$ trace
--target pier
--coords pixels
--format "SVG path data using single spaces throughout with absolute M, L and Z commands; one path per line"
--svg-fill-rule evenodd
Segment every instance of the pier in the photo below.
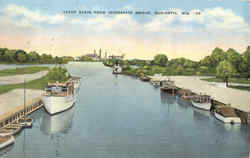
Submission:
M 170 86 L 170 85 L 163 87 L 161 87 L 161 91 L 167 92 L 171 95 L 176 95 L 186 100 L 191 100 L 195 95 L 200 94 L 204 94 L 208 95 L 212 97 L 212 107 L 211 111 L 213 112 L 218 111 L 222 111 L 223 115 L 229 113 L 226 111 L 230 111 L 232 116 L 240 118 L 242 124 L 249 124 L 250 122 L 250 118 L 248 117 L 250 110 L 250 100 L 249 95 L 250 97 L 250 92 L 234 89 L 225 87 L 217 86 L 208 82 L 200 80 L 200 77 L 188 76 L 172 76 L 171 79 L 175 82 L 176 86 Z M 163 76 L 159 76 L 155 77 L 154 76 L 150 76 L 151 80 L 156 80 L 160 82 L 164 81 L 165 79 L 170 77 Z
M 23 90 L 21 89 L 17 89 L 2 95 L 0 95 L 0 110 L 1 108 L 0 117 L 0 128 L 3 128 L 23 117 L 24 117 L 25 113 L 27 115 L 41 108 L 43 105 L 41 101 L 41 91 L 39 90 L 26 90 L 26 94 L 27 92 L 25 107 L 24 105 L 24 101 Z

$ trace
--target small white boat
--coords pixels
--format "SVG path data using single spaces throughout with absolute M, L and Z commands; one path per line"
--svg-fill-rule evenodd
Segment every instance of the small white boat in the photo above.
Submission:
M 223 108 L 217 109 L 215 113 L 214 114 L 217 119 L 225 123 L 230 123 L 232 124 L 237 123 L 241 123 L 241 119 L 239 118 L 231 107 L 225 107 Z
M 15 138 L 11 135 L 12 136 L 0 136 L 0 149 L 2 149 L 14 143 L 15 142 Z
M 161 81 L 157 79 L 154 79 L 154 78 L 150 80 L 151 84 L 155 87 L 160 87 L 161 83 Z
M 192 96 L 192 101 L 191 101 L 193 106 L 196 108 L 209 111 L 211 107 L 212 103 L 211 105 L 211 100 L 210 96 L 206 95 L 198 95 L 193 97 Z
M 18 120 L 18 124 L 23 127 L 27 127 L 25 128 L 29 127 L 32 127 L 33 119 L 31 118 L 21 118 Z
M 52 115 L 57 113 L 62 112 L 71 108 L 74 104 L 76 100 L 75 95 L 74 85 L 72 81 L 67 81 L 69 82 L 61 83 L 48 83 L 48 85 L 45 90 L 46 91 L 44 95 L 43 93 L 42 99 L 44 106 L 48 113 Z
M 112 68 L 113 75 L 114 74 L 118 74 L 122 73 L 122 68 L 117 62 Z

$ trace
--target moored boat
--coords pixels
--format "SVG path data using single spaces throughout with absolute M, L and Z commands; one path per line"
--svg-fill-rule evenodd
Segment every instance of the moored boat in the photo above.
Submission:
M 44 106 L 48 113 L 52 115 L 57 113 L 62 112 L 72 107 L 75 102 L 75 96 L 74 85 L 72 81 L 67 81 L 69 82 L 61 83 L 58 82 L 54 83 L 48 83 L 48 85 L 45 89 L 45 92 L 42 97 L 42 100 L 44 104 Z
M 211 107 L 212 103 L 211 105 L 211 100 L 210 96 L 206 95 L 197 95 L 191 98 L 193 99 L 191 101 L 193 106 L 196 108 L 209 111 Z
M 23 127 L 27 127 L 25 128 L 29 127 L 32 127 L 33 119 L 32 118 L 28 118 L 24 117 L 25 118 L 21 118 L 18 120 L 18 124 Z
M 216 110 L 214 114 L 217 119 L 225 123 L 230 123 L 232 124 L 237 123 L 241 123 L 241 121 L 240 117 L 237 116 L 233 108 L 229 107 L 224 107 L 220 108 L 216 109 Z
M 118 74 L 122 73 L 122 68 L 119 64 L 117 60 L 116 63 L 113 65 L 112 70 L 113 74 Z
M 161 83 L 162 82 L 158 79 L 152 78 L 150 81 L 153 86 L 156 87 L 160 87 Z
M 15 135 L 19 133 L 21 131 L 22 127 L 20 125 L 16 124 L 10 124 L 12 125 L 8 125 L 8 126 L 1 129 L 0 130 L 0 136 L 6 136 Z
M 11 135 L 12 136 L 0 136 L 0 149 L 2 149 L 14 143 L 15 142 L 15 138 Z
M 178 89 L 175 85 L 174 81 L 173 81 L 169 79 L 161 81 L 161 84 L 160 89 L 162 92 L 166 92 L 172 95 L 175 95 L 177 93 Z

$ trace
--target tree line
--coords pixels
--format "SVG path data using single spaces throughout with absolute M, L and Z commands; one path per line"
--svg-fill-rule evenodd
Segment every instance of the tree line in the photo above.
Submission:
M 74 58 L 69 56 L 59 57 L 57 56 L 53 57 L 52 55 L 43 53 L 41 55 L 35 51 L 27 52 L 26 52 L 23 50 L 17 50 L 5 48 L 0 48 L 0 63 L 4 63 L 21 64 L 61 64 L 69 62 L 74 60 Z
M 225 51 L 217 46 L 212 52 L 211 55 L 207 56 L 202 59 L 198 61 L 193 61 L 189 59 L 183 58 L 178 58 L 169 60 L 166 54 L 164 53 L 156 55 L 153 60 L 143 60 L 137 59 L 120 61 L 121 65 L 126 65 L 126 71 L 132 74 L 137 74 L 144 73 L 150 75 L 157 73 L 161 73 L 165 75 L 210 75 L 226 79 L 230 77 L 250 78 L 250 46 L 248 46 L 244 52 L 240 53 L 235 50 L 236 49 L 231 48 Z M 132 65 L 137 66 L 137 68 L 130 67 Z

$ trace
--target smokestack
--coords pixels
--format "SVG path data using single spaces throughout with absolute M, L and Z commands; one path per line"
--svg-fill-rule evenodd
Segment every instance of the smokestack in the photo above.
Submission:
M 100 47 L 99 54 L 99 58 L 101 58 L 101 49 Z

